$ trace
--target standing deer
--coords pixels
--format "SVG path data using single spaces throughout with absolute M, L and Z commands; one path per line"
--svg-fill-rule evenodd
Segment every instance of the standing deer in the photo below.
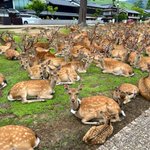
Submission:
M 0 149 L 3 150 L 32 150 L 39 145 L 40 141 L 40 140 L 32 130 L 26 127 L 17 125 L 8 125 L 0 127 Z
M 112 99 L 104 96 L 98 95 L 100 96 L 94 96 L 83 98 L 81 101 L 78 97 L 79 92 L 82 88 L 81 84 L 78 88 L 71 88 L 67 85 L 64 86 L 64 87 L 67 91 L 70 97 L 71 109 L 71 113 L 72 113 L 77 117 L 81 119 L 82 123 L 87 124 L 96 125 L 100 124 L 101 120 L 102 122 L 106 122 L 106 119 L 104 115 L 103 116 L 103 112 L 107 112 L 107 108 L 109 111 L 115 117 L 110 121 L 113 122 L 120 121 L 120 119 L 119 114 L 122 112 L 118 104 Z M 89 122 L 93 119 L 99 120 L 97 121 Z

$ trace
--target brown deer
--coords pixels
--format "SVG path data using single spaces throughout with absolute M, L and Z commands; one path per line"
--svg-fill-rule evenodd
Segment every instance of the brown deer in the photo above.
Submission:
M 138 83 L 138 86 L 140 93 L 145 99 L 150 100 L 150 64 L 148 64 L 149 74 L 149 75 L 140 79 Z
M 4 54 L 6 51 L 7 50 L 11 48 L 12 44 L 12 42 L 8 42 L 4 45 L 1 45 L 0 48 L 0 54 Z
M 0 127 L 0 149 L 3 150 L 32 150 L 39 145 L 40 141 L 40 140 L 37 136 L 31 129 L 24 126 L 14 125 L 8 125 Z
M 7 59 L 12 60 L 17 60 L 18 59 L 20 54 L 19 53 L 19 52 L 13 49 L 9 49 L 5 51 L 5 54 L 4 54 Z
M 3 74 L 0 73 L 0 89 L 1 89 L 7 86 L 7 82 Z
M 111 73 L 115 75 L 121 75 L 127 77 L 133 76 L 134 75 L 134 71 L 133 71 L 132 67 L 125 63 L 111 58 L 103 58 L 99 60 L 99 66 L 103 71 L 101 72 L 106 73 Z
M 57 85 L 64 84 L 72 84 L 76 81 L 79 81 L 80 80 L 80 76 L 79 76 L 74 68 L 71 63 L 69 63 L 63 66 L 61 66 L 60 70 L 58 72 L 58 76 Z
M 29 103 L 34 102 L 45 101 L 45 99 L 51 99 L 53 98 L 54 88 L 56 84 L 57 78 L 58 78 L 56 70 L 50 70 L 50 72 L 49 72 L 51 75 L 48 80 L 31 80 L 19 82 L 14 85 L 9 92 L 8 96 L 8 100 L 12 101 L 17 100 L 21 100 L 23 104 L 24 103 Z M 33 100 L 28 100 L 29 95 L 30 96 L 38 98 Z
M 118 60 L 125 62 L 126 58 L 128 54 L 128 52 L 124 47 L 123 45 L 115 45 L 114 48 L 110 53 L 111 53 L 111 57 Z
M 107 112 L 107 108 L 114 116 L 114 118 L 110 120 L 112 121 L 111 122 L 121 121 L 120 120 L 119 114 L 122 112 L 117 102 L 116 102 L 112 99 L 104 96 L 98 95 L 100 96 L 93 96 L 84 98 L 83 97 L 81 101 L 78 97 L 79 92 L 82 88 L 81 84 L 78 88 L 71 88 L 67 85 L 64 86 L 68 93 L 70 97 L 71 107 L 71 113 L 72 113 L 77 117 L 81 119 L 82 123 L 86 124 L 97 125 L 101 123 L 101 121 L 104 122 L 106 122 L 106 119 L 104 115 L 103 117 L 103 112 Z M 99 120 L 97 121 L 89 122 L 94 119 Z
M 104 112 L 103 114 L 106 118 L 107 122 L 106 123 L 102 125 L 96 126 L 91 127 L 84 136 L 83 139 L 84 142 L 90 144 L 101 144 L 105 143 L 106 139 L 112 135 L 113 131 L 113 127 L 111 123 L 111 121 L 110 121 L 113 116 L 110 116 L 112 115 L 108 112 Z
M 113 91 L 113 99 L 117 101 L 120 100 L 121 102 L 119 102 L 121 106 L 122 103 L 125 104 L 126 104 L 131 101 L 131 99 L 135 98 L 138 94 L 139 92 L 139 91 L 138 87 L 132 84 L 128 83 L 124 83 L 122 84 Z
M 46 69 L 46 64 L 42 63 L 38 65 L 34 65 L 30 67 L 30 65 L 28 59 L 26 61 L 26 58 L 24 64 L 23 62 L 24 66 L 24 69 L 28 72 L 30 79 L 41 79 L 41 77 L 43 73 L 44 69 Z

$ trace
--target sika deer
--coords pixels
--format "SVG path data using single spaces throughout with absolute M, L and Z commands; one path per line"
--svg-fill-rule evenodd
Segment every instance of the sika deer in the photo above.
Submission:
M 72 65 L 73 64 L 69 63 L 63 66 L 61 66 L 61 68 L 58 72 L 58 76 L 57 85 L 64 84 L 72 84 L 76 81 L 79 81 L 80 79 L 80 77 L 77 73 L 75 69 Z
M 55 87 L 58 76 L 57 75 L 56 70 L 50 71 L 51 75 L 48 80 L 33 80 L 23 81 L 15 84 L 11 89 L 8 95 L 8 100 L 12 101 L 17 100 L 21 100 L 23 104 L 24 103 L 29 103 L 34 102 L 45 101 L 45 99 L 51 99 L 53 98 L 54 88 Z M 27 98 L 28 96 L 37 97 L 37 99 L 33 100 L 28 100 Z
M 121 103 L 126 104 L 131 101 L 131 99 L 136 97 L 139 92 L 139 91 L 138 87 L 132 84 L 126 83 L 121 84 L 118 88 L 116 88 L 114 92 L 113 90 L 113 99 L 117 101 L 119 100 L 120 101 L 119 104 L 121 105 L 123 104 Z
M 150 100 L 150 63 L 148 66 L 149 71 L 149 75 L 140 79 L 138 83 L 138 86 L 140 93 L 145 99 Z
M 4 54 L 6 51 L 7 50 L 11 48 L 12 44 L 12 42 L 8 42 L 4 45 L 1 45 L 0 48 L 0 54 Z
M 17 125 L 8 125 L 0 127 L 0 149 L 3 150 L 32 150 L 39 145 L 40 141 L 40 140 L 32 130 L 26 127 Z
M 100 59 L 99 67 L 104 70 L 101 72 L 106 73 L 111 73 L 115 75 L 121 75 L 127 77 L 133 76 L 134 74 L 132 67 L 127 64 L 117 60 L 110 58 L 104 58 Z
M 19 53 L 19 52 L 13 49 L 8 49 L 7 51 L 6 49 L 5 56 L 6 58 L 12 60 L 17 60 L 18 59 L 20 54 Z
M 112 116 L 111 115 L 111 114 L 107 112 L 105 112 L 102 114 L 106 117 L 106 121 L 107 120 L 105 124 L 97 126 L 94 126 L 89 129 L 85 135 L 84 135 L 83 140 L 86 144 L 87 143 L 94 145 L 92 144 L 101 144 L 105 143 L 106 139 L 110 136 L 112 135 L 113 131 L 113 127 L 110 120 L 112 120 L 110 119 L 114 117 Z
M 4 74 L 3 76 L 0 72 L 0 89 L 1 89 L 7 86 L 7 82 L 4 76 Z
M 67 91 L 68 95 L 69 93 L 71 104 L 71 113 L 72 113 L 77 117 L 81 119 L 82 123 L 87 124 L 96 125 L 100 124 L 101 120 L 102 122 L 106 122 L 106 119 L 104 115 L 103 117 L 103 112 L 107 112 L 107 108 L 109 111 L 115 117 L 110 121 L 113 122 L 120 121 L 120 120 L 119 114 L 122 112 L 118 104 L 112 99 L 104 96 L 98 95 L 100 96 L 94 96 L 83 98 L 81 101 L 78 97 L 79 92 L 82 88 L 81 85 L 77 88 L 70 88 L 68 87 L 70 86 L 66 85 L 64 86 Z M 94 119 L 99 120 L 94 122 L 89 122 Z

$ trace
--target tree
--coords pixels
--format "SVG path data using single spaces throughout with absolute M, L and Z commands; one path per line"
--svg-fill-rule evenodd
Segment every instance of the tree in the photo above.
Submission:
M 127 20 L 128 16 L 128 15 L 124 13 L 119 13 L 121 14 L 117 14 L 119 15 L 114 17 L 116 21 L 118 19 L 118 22 L 120 22 L 124 20 Z M 119 18 L 117 18 L 117 17 L 118 17 Z
M 91 16 L 96 17 L 98 17 L 103 14 L 102 13 L 101 9 L 97 8 L 95 9 L 95 13 Z
M 58 9 L 58 7 L 48 6 L 47 8 L 47 12 L 48 10 L 51 14 L 51 15 L 53 19 L 53 16 Z
M 79 14 L 79 18 L 78 23 L 84 26 L 86 25 L 86 20 L 87 6 L 87 0 L 80 0 L 80 5 Z
M 117 0 L 112 0 L 113 7 L 115 5 L 115 1 Z
M 35 11 L 37 16 L 39 16 L 41 12 L 45 10 L 46 7 L 46 3 L 42 0 L 33 0 L 29 3 L 28 3 L 26 8 L 29 9 L 31 9 Z
M 143 8 L 144 7 L 143 2 L 143 0 L 137 0 L 134 4 L 135 7 Z
M 146 7 L 146 9 L 150 9 L 150 0 L 148 0 Z
M 145 16 L 144 10 L 141 8 L 133 6 L 132 9 L 133 10 L 134 10 L 140 13 L 140 16 L 143 21 L 143 17 Z

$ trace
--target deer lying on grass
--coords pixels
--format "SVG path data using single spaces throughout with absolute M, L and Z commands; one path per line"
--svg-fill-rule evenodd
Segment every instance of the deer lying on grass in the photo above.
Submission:
M 1 89 L 7 86 L 7 82 L 3 74 L 0 73 L 0 89 Z
M 63 66 L 61 66 L 61 68 L 58 72 L 58 76 L 57 85 L 64 84 L 72 84 L 76 81 L 79 81 L 80 79 L 80 77 L 74 69 L 70 63 L 67 64 Z
M 18 60 L 19 58 L 19 54 L 20 56 L 19 52 L 13 49 L 9 49 L 5 51 L 5 54 L 4 54 L 7 59 L 12 60 Z
M 115 75 L 121 75 L 127 77 L 133 76 L 134 74 L 132 67 L 127 64 L 117 60 L 110 58 L 103 58 L 99 60 L 99 67 L 104 70 L 101 72 L 106 73 L 111 73 Z
M 118 103 L 120 104 L 118 105 L 126 104 L 131 101 L 131 99 L 136 97 L 138 95 L 139 91 L 138 87 L 132 84 L 126 83 L 124 83 L 122 84 L 113 91 L 113 99 L 117 101 L 118 101 Z M 117 100 L 121 100 L 119 101 Z
M 101 144 L 105 143 L 106 139 L 112 135 L 113 131 L 113 127 L 110 120 L 111 120 L 112 116 L 108 112 L 104 112 L 103 114 L 106 118 L 107 122 L 106 123 L 102 125 L 96 126 L 91 127 L 84 136 L 83 139 L 84 142 L 90 144 Z
M 54 88 L 56 84 L 57 78 L 58 78 L 56 70 L 48 70 L 50 71 L 49 74 L 52 74 L 50 75 L 48 80 L 32 80 L 24 81 L 17 83 L 13 86 L 9 92 L 8 96 L 8 100 L 12 101 L 17 100 L 21 100 L 23 104 L 24 103 L 29 103 L 34 102 L 45 101 L 45 99 L 51 99 L 53 98 Z M 28 100 L 28 98 L 29 96 L 34 97 L 38 98 L 33 100 Z
M 1 45 L 0 48 L 0 54 L 4 54 L 6 51 L 7 50 L 11 48 L 12 44 L 12 42 L 8 42 L 4 45 Z
M 113 99 L 103 96 L 94 96 L 83 98 L 81 101 L 78 97 L 79 92 L 82 88 L 81 84 L 78 88 L 71 88 L 67 85 L 64 86 L 64 87 L 67 91 L 68 95 L 69 93 L 71 104 L 71 113 L 72 113 L 77 117 L 81 119 L 82 123 L 86 124 L 97 125 L 101 123 L 102 122 L 100 121 L 105 122 L 107 121 L 104 115 L 103 116 L 103 112 L 107 112 L 107 108 L 109 111 L 115 117 L 110 121 L 113 122 L 120 121 L 120 119 L 119 114 L 122 112 L 117 102 L 116 103 Z M 89 122 L 94 119 L 99 120 L 94 122 Z
M 33 65 L 31 68 L 28 60 L 28 58 L 26 61 L 26 58 L 24 63 L 23 61 L 24 67 L 24 69 L 28 72 L 30 79 L 41 79 L 42 76 L 44 71 L 46 68 L 46 64 L 42 63 L 38 65 Z
M 149 71 L 149 75 L 140 79 L 138 83 L 138 86 L 140 93 L 145 99 L 150 100 L 150 63 L 148 66 Z
M 110 53 L 111 53 L 111 57 L 113 57 L 115 59 L 125 62 L 126 58 L 128 54 L 128 52 L 124 47 L 123 45 L 115 45 L 114 48 Z
M 26 127 L 17 125 L 8 125 L 0 127 L 0 149 L 3 150 L 32 150 L 39 145 L 40 141 L 40 140 L 32 130 Z

